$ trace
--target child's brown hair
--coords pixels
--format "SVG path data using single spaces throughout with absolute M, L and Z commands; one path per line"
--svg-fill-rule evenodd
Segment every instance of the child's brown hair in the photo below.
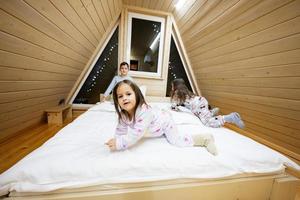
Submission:
M 127 119 L 129 119 L 129 115 L 127 111 L 120 108 L 118 101 L 117 90 L 118 89 L 120 85 L 125 84 L 129 85 L 134 92 L 136 97 L 136 104 L 134 108 L 133 122 L 135 122 L 135 113 L 138 107 L 144 104 L 148 105 L 147 104 L 143 95 L 139 88 L 136 84 L 129 80 L 125 80 L 121 81 L 114 87 L 113 92 L 113 96 L 114 104 L 116 111 L 118 115 L 119 121 L 123 119 L 124 116 Z
M 185 84 L 185 81 L 183 79 L 179 78 L 180 79 L 174 79 L 172 82 L 171 98 L 171 100 L 175 100 L 178 104 L 183 104 L 188 96 L 189 99 L 190 98 L 195 96 L 195 94 L 189 90 Z

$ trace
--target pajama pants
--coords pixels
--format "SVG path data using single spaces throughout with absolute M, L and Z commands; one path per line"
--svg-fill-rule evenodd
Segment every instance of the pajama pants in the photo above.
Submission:
M 209 127 L 218 128 L 223 126 L 225 122 L 223 116 L 219 115 L 220 116 L 213 116 L 208 107 L 208 103 L 206 99 L 203 97 L 199 97 L 199 99 L 192 101 L 191 110 L 201 121 L 204 125 Z
M 170 144 L 180 147 L 189 147 L 194 145 L 194 142 L 191 134 L 183 133 L 179 133 L 176 125 L 169 112 L 165 111 L 162 112 L 162 113 L 164 121 L 162 123 L 163 130 L 162 130 L 167 139 Z

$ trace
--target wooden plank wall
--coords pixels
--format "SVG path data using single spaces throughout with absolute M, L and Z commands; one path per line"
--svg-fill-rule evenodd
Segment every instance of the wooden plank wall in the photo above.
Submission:
M 111 24 L 116 15 L 120 14 L 122 7 L 122 0 L 0 0 L 0 16 L 1 20 L 0 25 L 0 140 L 11 134 L 31 125 L 36 124 L 45 119 L 44 110 L 58 104 L 59 100 L 66 97 L 98 45 L 107 29 Z
M 297 154 L 297 159 L 300 160 L 300 36 L 300 0 L 218 0 L 213 1 L 207 0 L 187 0 L 179 10 L 175 6 L 177 1 L 143 0 L 124 0 L 124 4 L 172 12 L 179 30 L 199 87 L 203 96 L 207 97 L 210 103 L 219 107 L 223 113 L 229 113 L 235 110 L 241 114 L 246 123 L 246 130 L 258 136 L 283 147 Z
M 230 1 L 208 1 L 202 4 L 200 10 L 194 14 L 192 18 L 177 18 L 179 28 L 200 88 L 203 95 L 208 98 L 210 103 L 219 107 L 223 113 L 229 113 L 233 111 L 239 111 L 246 123 L 246 130 L 300 155 L 300 55 L 300 1 L 282 0 L 244 1 L 234 0 Z

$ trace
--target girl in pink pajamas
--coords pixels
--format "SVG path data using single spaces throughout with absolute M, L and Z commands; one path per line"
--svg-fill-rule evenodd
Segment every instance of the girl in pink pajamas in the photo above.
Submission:
M 170 114 L 166 111 L 155 108 L 148 105 L 147 104 L 138 86 L 129 80 L 123 80 L 117 84 L 113 91 L 114 104 L 119 118 L 119 122 L 116 128 L 115 137 L 111 139 L 106 143 L 111 150 L 124 150 L 134 145 L 143 137 L 158 137 L 165 135 L 169 143 L 180 147 L 201 146 L 205 146 L 209 152 L 215 155 L 217 153 L 213 137 L 208 134 L 201 134 L 193 136 L 189 134 L 179 134 L 176 126 Z
M 221 127 L 226 123 L 224 122 L 232 123 L 243 129 L 244 128 L 244 124 L 239 114 L 236 112 L 231 113 L 227 115 L 222 115 L 214 116 L 212 112 L 209 110 L 207 101 L 204 97 L 198 96 L 197 96 L 190 91 L 188 89 L 184 83 L 184 79 L 175 79 L 172 83 L 172 91 L 171 95 L 172 109 L 176 110 L 180 110 L 178 106 L 183 106 L 190 110 L 193 113 L 200 119 L 203 124 L 207 126 L 216 128 Z

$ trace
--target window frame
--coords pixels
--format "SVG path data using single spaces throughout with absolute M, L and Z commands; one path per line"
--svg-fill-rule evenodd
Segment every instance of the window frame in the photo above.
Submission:
M 152 78 L 157 78 L 161 79 L 162 77 L 162 71 L 163 55 L 164 43 L 166 19 L 163 17 L 156 16 L 143 14 L 135 12 L 128 12 L 127 31 L 127 47 L 126 52 L 127 62 L 130 63 L 131 51 L 131 45 L 132 25 L 132 19 L 134 18 L 151 21 L 160 22 L 161 24 L 160 38 L 159 45 L 159 49 L 157 67 L 157 71 L 155 72 L 138 71 L 134 71 L 130 70 L 129 73 L 130 75 L 135 77 Z

